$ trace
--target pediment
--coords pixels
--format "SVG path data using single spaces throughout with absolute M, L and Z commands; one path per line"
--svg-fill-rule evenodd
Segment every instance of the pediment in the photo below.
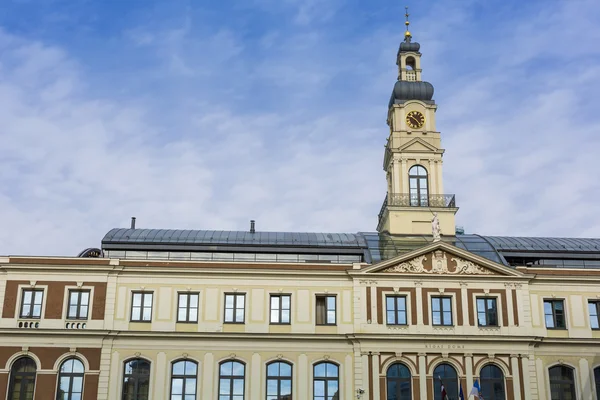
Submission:
M 362 272 L 369 273 L 402 274 L 439 275 L 482 276 L 523 276 L 521 272 L 501 264 L 497 263 L 444 242 L 436 242 L 422 248 L 389 260 L 384 261 L 366 268 Z
M 421 138 L 415 138 L 410 141 L 399 147 L 398 151 L 409 152 L 411 151 L 416 152 L 422 152 L 426 151 L 428 152 L 432 151 L 436 152 L 441 151 Z

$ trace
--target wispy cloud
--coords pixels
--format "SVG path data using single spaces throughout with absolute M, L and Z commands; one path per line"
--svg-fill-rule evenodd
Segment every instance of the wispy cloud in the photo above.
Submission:
M 0 32 L 0 135 L 0 254 L 74 254 L 84 247 L 98 245 L 103 234 L 114 226 L 126 226 L 128 217 L 136 214 L 142 227 L 214 229 L 246 229 L 249 218 L 257 219 L 260 230 L 356 231 L 373 230 L 386 185 L 381 165 L 387 129 L 385 125 L 386 103 L 396 76 L 394 60 L 402 26 L 385 12 L 383 2 L 353 5 L 336 2 L 258 0 L 251 9 L 226 4 L 220 9 L 197 9 L 185 3 L 160 20 L 163 11 L 139 15 L 119 9 L 109 35 L 101 17 L 111 10 L 95 9 L 97 19 L 78 40 L 4 27 Z M 600 236 L 598 222 L 600 187 L 596 180 L 600 119 L 595 110 L 600 92 L 597 43 L 600 31 L 594 22 L 600 11 L 598 2 L 582 0 L 576 8 L 557 1 L 546 11 L 524 7 L 519 15 L 511 12 L 518 2 L 434 2 L 426 9 L 413 8 L 415 38 L 422 43 L 424 77 L 436 86 L 437 116 L 445 149 L 445 188 L 457 195 L 460 208 L 458 222 L 474 233 L 521 235 Z M 80 46 L 88 41 L 98 45 L 93 52 Z

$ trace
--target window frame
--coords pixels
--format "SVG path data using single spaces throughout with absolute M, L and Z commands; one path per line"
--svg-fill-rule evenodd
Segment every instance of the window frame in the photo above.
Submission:
M 217 396 L 220 400 L 222 396 L 228 396 L 229 400 L 233 400 L 233 396 L 240 396 L 233 393 L 234 381 L 236 379 L 242 379 L 243 384 L 242 393 L 242 400 L 246 400 L 246 381 L 245 377 L 246 373 L 246 364 L 240 360 L 234 359 L 228 359 L 223 361 L 218 364 L 218 381 Z M 242 364 L 243 368 L 243 375 L 233 375 L 233 366 L 231 375 L 222 375 L 221 368 L 224 364 L 229 363 L 229 362 Z M 224 379 L 229 380 L 229 387 L 230 391 L 228 395 L 221 395 L 221 381 Z
M 67 394 L 67 399 L 71 400 L 73 395 L 73 384 L 74 378 L 81 378 L 81 392 L 78 393 L 82 399 L 85 385 L 85 365 L 79 358 L 75 357 L 69 357 L 61 362 L 59 369 L 58 376 L 57 395 L 57 399 L 62 400 L 64 399 L 64 394 Z M 73 360 L 80 363 L 83 368 L 83 372 L 62 372 L 63 367 L 67 362 Z M 69 377 L 69 387 L 68 392 L 64 392 L 62 396 L 59 397 L 59 390 L 61 390 L 61 381 L 63 377 Z
M 128 377 L 135 378 L 134 392 L 133 396 L 135 400 L 139 400 L 140 395 L 139 391 L 140 383 L 140 378 L 144 378 L 146 376 L 138 371 L 127 374 L 126 372 L 127 364 L 134 361 L 142 361 L 148 364 L 148 373 L 147 377 L 148 393 L 148 397 L 144 400 L 146 400 L 150 397 L 151 391 L 152 364 L 148 359 L 137 357 L 139 358 L 132 358 L 128 359 L 123 362 L 123 372 L 121 378 L 121 399 L 125 399 L 125 379 Z
M 21 292 L 21 304 L 19 312 L 19 319 L 32 319 L 41 320 L 44 309 L 44 299 L 45 291 L 44 289 L 28 288 L 23 288 Z M 28 292 L 32 292 L 31 301 L 28 305 L 30 308 L 31 315 L 29 316 L 23 314 L 25 303 L 25 294 Z M 41 300 L 39 305 L 40 307 L 40 312 L 39 316 L 33 315 L 34 306 L 36 305 L 35 300 L 35 293 L 41 293 Z
M 269 300 L 269 323 L 272 325 L 291 325 L 291 307 L 292 309 L 291 300 L 291 294 L 271 294 Z M 287 297 L 289 301 L 289 308 L 287 309 L 283 308 L 283 301 L 282 301 L 284 297 Z M 288 322 L 282 322 L 282 318 L 284 309 L 288 311 Z M 273 304 L 272 302 L 274 298 L 279 298 L 279 307 L 276 309 L 273 308 Z M 278 317 L 278 321 L 273 321 L 272 316 L 273 311 L 278 311 L 277 315 Z
M 484 297 L 480 296 L 476 298 L 476 309 L 477 323 L 478 327 L 500 327 L 500 320 L 498 310 L 498 302 L 499 302 L 497 297 Z M 496 324 L 489 324 L 490 311 L 487 306 L 490 301 L 494 303 L 493 313 L 495 316 Z M 482 311 L 479 310 L 479 300 L 483 300 L 485 309 Z M 485 324 L 480 324 L 479 314 L 483 314 L 485 318 Z
M 403 400 L 401 397 L 397 396 L 398 394 L 399 383 L 408 383 L 409 388 L 410 392 L 410 400 L 413 396 L 413 386 L 412 384 L 413 376 L 409 367 L 405 363 L 397 361 L 388 366 L 386 371 L 385 378 L 385 387 L 387 396 L 391 395 L 390 394 L 390 383 L 395 381 L 397 390 L 395 394 L 399 400 Z M 404 368 L 408 371 L 408 377 L 396 376 L 398 377 L 390 376 L 390 370 L 396 366 L 400 366 Z
M 588 300 L 588 315 L 590 319 L 590 328 L 593 330 L 600 330 L 600 300 Z M 595 307 L 596 316 L 595 314 L 596 324 L 597 325 L 599 326 L 595 328 L 592 325 L 592 321 L 594 317 L 590 312 L 589 307 L 591 305 Z M 600 393 L 598 393 L 598 396 L 600 396 Z
M 287 361 L 281 360 L 273 360 L 273 361 L 266 363 L 265 382 L 266 382 L 265 397 L 268 400 L 269 396 L 273 396 L 272 394 L 270 395 L 268 390 L 269 386 L 269 381 L 276 381 L 277 385 L 277 398 L 283 398 L 284 395 L 281 394 L 281 385 L 282 381 L 289 381 L 291 393 L 290 394 L 289 400 L 293 400 L 294 396 L 293 375 L 293 364 Z M 287 364 L 290 368 L 290 376 L 274 375 L 269 375 L 269 366 L 274 364 Z
M 562 379 L 562 375 L 557 381 L 556 379 L 553 383 L 551 372 L 550 371 L 557 368 L 561 369 L 565 369 L 569 370 L 572 378 L 569 382 L 572 396 L 573 399 L 577 399 L 578 391 L 577 384 L 577 380 L 576 369 L 569 365 L 565 365 L 557 364 L 546 368 L 546 372 L 548 377 L 549 393 L 549 397 L 552 398 L 552 385 L 559 385 L 559 391 L 560 389 L 564 390 L 564 385 L 568 383 L 566 380 Z M 560 395 L 559 395 L 560 399 L 564 398 Z
M 567 328 L 566 310 L 565 303 L 565 299 L 544 299 L 543 302 L 544 318 L 546 329 L 557 330 L 566 330 Z M 550 327 L 547 325 L 547 321 L 546 317 L 550 315 L 546 313 L 545 308 L 547 302 L 551 304 L 552 315 L 553 321 L 554 326 Z M 562 318 L 563 326 L 557 326 L 557 321 L 556 314 L 557 316 L 555 305 L 560 303 L 562 306 Z
M 21 356 L 14 360 L 9 371 L 7 399 L 11 399 L 14 398 L 15 383 L 16 377 L 21 378 L 19 385 L 19 400 L 33 400 L 35 396 L 35 392 L 36 388 L 38 367 L 36 361 L 30 357 L 26 356 Z M 14 370 L 17 365 L 17 363 L 25 359 L 29 360 L 36 370 L 32 372 L 18 372 Z M 33 386 L 33 390 L 31 393 L 31 398 L 28 399 L 26 395 L 28 392 L 23 393 L 23 388 L 27 385 L 23 385 L 23 381 L 27 382 L 32 381 Z
M 190 359 L 178 359 L 171 362 L 170 381 L 169 395 L 169 399 L 172 399 L 174 395 L 173 392 L 173 383 L 174 379 L 182 379 L 183 381 L 182 387 L 183 393 L 180 395 L 182 399 L 192 395 L 185 393 L 186 385 L 187 380 L 195 380 L 194 400 L 198 399 L 198 362 Z M 194 375 L 190 374 L 186 376 L 185 369 L 185 362 L 189 362 L 194 364 L 196 369 L 196 374 Z M 175 365 L 182 362 L 184 363 L 184 375 L 179 375 L 174 374 L 174 369 Z M 175 394 L 176 397 L 180 394 Z
M 443 327 L 454 326 L 453 305 L 453 296 L 441 295 L 430 296 L 431 306 L 431 322 L 432 326 L 439 326 Z M 444 312 L 450 311 L 450 323 L 445 325 L 444 321 Z M 433 304 L 436 299 L 440 300 L 440 310 L 435 312 Z M 449 299 L 450 303 L 449 310 L 445 310 L 443 303 L 443 299 Z M 440 323 L 438 324 L 435 323 L 434 313 L 440 313 Z
M 229 292 L 224 294 L 224 306 L 223 319 L 223 323 L 228 324 L 245 324 L 245 312 L 247 301 L 246 297 L 246 293 L 239 293 L 235 292 L 229 293 Z M 233 321 L 227 321 L 227 296 L 233 296 Z M 242 308 L 243 313 L 242 314 L 242 321 L 237 321 L 237 311 L 240 307 L 237 307 L 238 296 L 243 296 L 244 300 L 244 304 Z
M 454 372 L 455 376 L 451 378 L 444 375 L 444 382 L 448 397 L 458 399 L 459 397 L 459 393 L 460 377 L 457 368 L 453 365 L 447 362 L 442 362 L 437 364 L 433 370 L 433 375 L 437 377 L 442 375 L 438 372 L 436 375 L 436 370 L 442 366 L 447 367 Z M 441 385 L 440 379 L 433 379 L 433 390 L 434 398 L 438 398 L 438 389 Z
M 315 294 L 315 326 L 337 326 L 337 294 Z M 320 323 L 319 322 L 319 316 L 318 305 L 319 299 L 324 299 L 325 303 L 325 321 Z M 330 310 L 328 307 L 328 299 L 333 297 L 334 301 L 334 309 L 333 307 L 334 315 L 334 322 L 328 322 L 328 313 Z
M 153 315 L 153 307 L 154 295 L 153 297 L 154 291 L 132 291 L 131 302 L 130 318 L 130 322 L 139 323 L 151 323 Z M 136 294 L 141 295 L 141 302 L 139 307 L 140 309 L 140 319 L 133 319 L 133 311 L 136 306 L 134 306 L 134 299 Z M 144 320 L 144 309 L 147 307 L 144 307 L 144 303 L 146 296 L 151 296 L 150 312 L 150 316 L 148 320 Z
M 415 164 L 409 168 L 408 172 L 409 194 L 409 205 L 412 207 L 429 207 L 429 174 L 427 168 L 420 164 Z M 426 175 L 420 175 L 419 172 L 411 173 L 412 170 L 418 171 L 419 167 L 423 169 Z M 426 187 L 425 188 L 421 187 L 421 180 L 424 178 Z M 416 197 L 413 202 L 413 196 L 412 194 L 413 188 L 416 192 Z M 411 183 L 413 179 L 416 180 L 416 187 L 413 187 Z M 423 196 L 426 199 L 423 202 Z
M 596 392 L 597 400 L 600 400 L 600 366 L 596 366 L 593 370 L 594 382 L 596 390 Z
M 397 326 L 408 326 L 408 299 L 407 295 L 387 294 L 385 297 L 385 305 L 386 325 Z M 398 318 L 399 312 L 404 312 L 404 317 L 405 323 L 399 323 Z M 404 310 L 399 310 L 398 305 L 398 300 L 403 298 L 404 302 Z M 394 299 L 394 306 L 392 310 L 388 309 L 388 299 Z M 396 322 L 390 322 L 389 317 L 389 312 L 394 312 L 394 318 Z
M 487 363 L 482 366 L 479 372 L 479 380 L 482 392 L 482 393 L 486 393 L 486 399 L 493 400 L 498 400 L 495 395 L 495 391 L 485 390 L 484 389 L 487 385 L 492 385 L 492 389 L 495 383 L 501 383 L 502 387 L 504 400 L 507 400 L 507 389 L 506 376 L 502 368 L 500 368 L 497 364 L 491 363 Z M 485 368 L 496 368 L 500 372 L 501 376 L 500 378 L 496 377 L 482 377 Z
M 176 323 L 198 323 L 199 319 L 199 310 L 200 292 L 177 292 L 177 316 Z M 181 320 L 179 312 L 182 308 L 181 303 L 181 297 L 183 296 L 187 297 L 187 304 L 185 308 L 186 313 L 185 320 Z M 190 320 L 190 310 L 196 308 L 196 320 Z M 191 296 L 195 296 L 193 295 L 197 296 L 196 307 L 191 307 Z
M 335 395 L 335 393 L 330 395 L 328 391 L 329 387 L 328 382 L 331 381 L 337 381 L 337 389 L 338 399 L 341 399 L 340 370 L 340 365 L 330 360 L 320 361 L 314 364 L 313 363 L 312 376 L 312 399 L 314 400 L 316 398 L 315 393 L 315 381 L 324 381 L 325 383 L 324 387 L 325 391 L 325 396 L 318 396 L 326 400 Z M 334 365 L 337 369 L 337 375 L 334 377 L 327 377 L 327 364 Z M 325 364 L 325 377 L 317 377 L 315 373 L 316 367 L 322 364 Z
M 73 320 L 88 320 L 90 315 L 90 309 L 92 293 L 90 289 L 69 289 L 67 299 L 67 308 L 66 319 Z M 82 294 L 87 292 L 88 296 L 87 306 L 86 304 L 87 309 L 86 316 L 82 317 L 80 316 L 82 304 L 81 305 Z M 74 293 L 78 294 L 77 298 L 76 309 L 76 316 L 70 316 L 71 300 L 71 294 L 75 294 Z

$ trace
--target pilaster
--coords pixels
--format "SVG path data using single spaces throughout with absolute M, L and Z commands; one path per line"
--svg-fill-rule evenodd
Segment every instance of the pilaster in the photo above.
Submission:
M 369 397 L 375 400 L 381 399 L 380 398 L 379 374 L 379 367 L 380 363 L 379 358 L 379 353 L 372 353 L 371 361 L 372 373 L 371 377 L 373 390 L 372 397 Z
M 519 354 L 510 354 L 511 369 L 512 369 L 513 384 L 514 400 L 521 400 L 521 378 L 519 372 Z M 509 311 L 509 315 L 511 314 Z
M 418 353 L 419 363 L 419 367 L 420 399 L 427 399 L 427 372 L 426 368 L 427 360 L 426 353 Z

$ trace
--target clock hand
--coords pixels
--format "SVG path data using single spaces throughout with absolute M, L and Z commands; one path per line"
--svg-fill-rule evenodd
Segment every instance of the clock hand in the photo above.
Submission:
M 417 126 L 419 125 L 419 121 L 413 116 L 410 116 L 409 119 Z

